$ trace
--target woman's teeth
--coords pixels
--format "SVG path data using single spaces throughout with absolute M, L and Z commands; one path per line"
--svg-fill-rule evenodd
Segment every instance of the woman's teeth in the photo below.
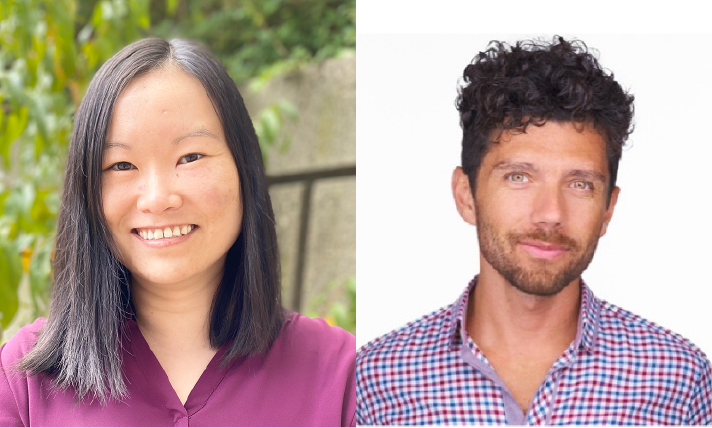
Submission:
M 191 232 L 195 227 L 194 225 L 184 225 L 182 226 L 167 227 L 163 229 L 150 229 L 138 230 L 137 232 L 143 239 L 150 240 L 161 239 L 181 236 Z

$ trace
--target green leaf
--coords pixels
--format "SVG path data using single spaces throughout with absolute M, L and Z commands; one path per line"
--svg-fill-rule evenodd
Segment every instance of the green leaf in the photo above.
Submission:
M 89 67 L 92 69 L 96 67 L 98 63 L 99 59 L 99 55 L 95 46 L 90 43 L 86 43 L 82 48 L 82 52 L 86 55 Z
M 260 121 L 262 124 L 262 131 L 265 139 L 264 143 L 269 146 L 271 146 L 275 144 L 278 135 L 280 131 L 281 120 L 275 108 L 271 106 L 262 111 L 260 117 Z
M 19 211 L 23 214 L 29 215 L 32 207 L 36 198 L 36 189 L 33 183 L 25 183 L 22 187 L 18 188 L 17 194 Z
M 4 130 L 4 120 L 5 116 L 4 109 L 2 105 L 3 101 L 2 93 L 0 90 L 0 130 Z M 0 135 L 0 146 L 2 146 L 3 145 L 4 135 Z M 0 69 L 2 65 L 0 63 Z
M 52 268 L 50 259 L 54 244 L 55 235 L 52 234 L 45 239 L 40 238 L 37 243 L 30 264 L 29 272 L 30 286 L 34 300 L 35 305 L 37 310 L 42 310 L 48 301 L 49 297 L 49 290 L 51 289 L 52 277 L 51 272 Z
M 45 200 L 50 193 L 46 189 L 41 191 L 38 191 L 30 212 L 30 217 L 27 232 L 44 234 L 51 232 L 52 220 L 52 215 L 45 203 Z
M 286 115 L 289 119 L 296 120 L 298 117 L 298 112 L 296 106 L 291 102 L 287 100 L 280 100 L 277 104 L 282 114 L 282 115 Z
M 5 201 L 9 194 L 8 192 L 4 191 L 4 189 L 0 188 L 0 217 L 2 217 L 5 211 Z
M 146 29 L 150 28 L 149 1 L 145 0 L 129 0 L 129 6 L 131 11 L 132 17 L 132 21 L 140 28 Z
M 94 28 L 97 28 L 102 24 L 103 20 L 103 2 L 98 2 L 100 3 L 97 3 L 94 9 L 91 20 L 91 24 L 92 24 Z
M 19 254 L 15 250 L 9 243 L 4 240 L 0 242 L 0 312 L 3 316 L 0 320 L 0 324 L 4 329 L 8 326 L 17 311 L 18 303 L 17 289 L 21 276 L 21 262 Z
M 346 320 L 347 316 L 347 310 L 344 304 L 340 302 L 336 302 L 331 306 L 330 311 L 331 315 L 336 319 L 339 325 L 343 325 Z
M 179 4 L 180 0 L 167 0 L 167 4 L 166 11 L 168 16 L 174 17 L 176 13 L 177 8 Z
M 40 132 L 37 133 L 35 137 L 35 156 L 38 158 L 43 151 L 45 147 L 45 138 L 43 138 L 43 135 L 47 135 L 47 131 L 43 132 L 43 130 L 46 128 L 42 126 L 38 126 Z
M 22 106 L 18 112 L 11 113 L 8 119 L 6 128 L 0 144 L 0 153 L 3 157 L 6 167 L 9 166 L 9 161 L 10 149 L 14 141 L 23 133 L 27 126 L 29 115 L 29 110 L 27 106 Z

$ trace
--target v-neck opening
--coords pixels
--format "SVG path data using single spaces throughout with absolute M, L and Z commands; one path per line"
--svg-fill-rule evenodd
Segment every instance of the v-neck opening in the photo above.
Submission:
M 134 357 L 137 361 L 150 386 L 166 407 L 184 414 L 188 418 L 203 408 L 212 394 L 219 385 L 234 362 L 233 360 L 222 368 L 220 367 L 223 356 L 227 349 L 227 344 L 223 345 L 215 354 L 206 367 L 191 390 L 185 403 L 182 403 L 169 379 L 167 374 L 148 344 L 135 321 L 131 320 L 125 320 L 129 325 L 131 344 L 134 350 Z

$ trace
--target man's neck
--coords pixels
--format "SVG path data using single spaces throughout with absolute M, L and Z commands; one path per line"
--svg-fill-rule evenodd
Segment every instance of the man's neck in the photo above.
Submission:
M 485 262 L 477 284 L 470 296 L 468 307 L 467 331 L 481 349 L 496 349 L 500 352 L 511 354 L 550 353 L 563 352 L 576 337 L 580 302 L 580 283 L 578 279 L 573 281 L 556 295 L 544 297 L 527 294 L 517 289 Z

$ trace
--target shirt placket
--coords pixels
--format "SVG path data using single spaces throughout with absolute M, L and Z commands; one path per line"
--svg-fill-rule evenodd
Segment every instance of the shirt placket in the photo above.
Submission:
M 491 381 L 502 393 L 502 401 L 501 405 L 504 411 L 505 421 L 502 422 L 513 425 L 523 425 L 525 422 L 525 416 L 522 412 L 517 402 L 489 362 L 486 357 L 468 335 L 460 351 L 461 358 L 470 365 L 476 369 Z
M 573 362 L 575 355 L 575 347 L 571 347 L 557 360 L 549 371 L 540 387 L 537 391 L 527 413 L 526 425 L 550 425 L 556 399 L 558 392 L 559 381 Z

